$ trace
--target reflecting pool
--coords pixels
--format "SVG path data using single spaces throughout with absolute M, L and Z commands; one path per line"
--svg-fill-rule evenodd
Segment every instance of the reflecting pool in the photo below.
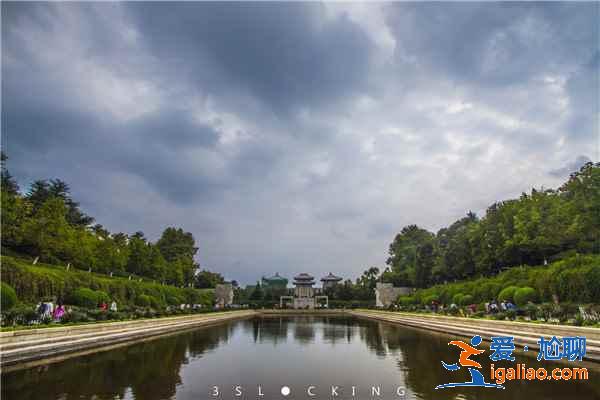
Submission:
M 39 367 L 2 374 L 2 400 L 137 399 L 151 400 L 168 399 L 195 400 L 222 399 L 345 399 L 525 399 L 529 400 L 564 399 L 600 399 L 600 371 L 593 365 L 587 381 L 507 381 L 505 390 L 477 388 L 458 388 L 435 390 L 435 385 L 468 380 L 468 373 L 463 369 L 453 372 L 444 369 L 440 362 L 455 363 L 460 350 L 448 345 L 449 337 L 415 329 L 360 319 L 336 317 L 266 317 L 237 321 L 181 333 Z M 516 363 L 496 362 L 497 367 L 509 367 L 518 362 L 536 368 L 542 366 L 549 369 L 568 365 L 535 361 L 536 351 L 530 351 L 528 357 L 518 353 Z M 482 371 L 486 381 L 490 381 L 489 343 L 479 346 L 487 352 L 473 358 L 483 365 Z M 582 366 L 577 361 L 568 366 Z

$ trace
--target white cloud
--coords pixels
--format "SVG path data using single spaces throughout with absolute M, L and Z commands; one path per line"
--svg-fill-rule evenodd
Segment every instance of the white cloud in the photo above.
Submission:
M 386 5 L 382 3 L 372 3 L 340 2 L 325 2 L 324 5 L 329 18 L 336 18 L 345 17 L 349 19 L 354 23 L 361 27 L 375 45 L 379 51 L 380 57 L 377 61 L 381 63 L 389 61 L 394 54 L 396 46 L 396 39 L 387 25 L 385 9 Z

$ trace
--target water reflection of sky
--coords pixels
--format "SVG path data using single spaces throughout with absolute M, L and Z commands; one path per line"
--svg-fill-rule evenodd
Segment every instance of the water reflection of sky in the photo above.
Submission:
M 524 398 L 528 400 L 557 399 L 600 399 L 599 375 L 597 371 L 590 372 L 590 382 L 506 382 L 507 390 L 461 388 L 434 391 L 436 384 L 467 379 L 465 371 L 450 372 L 442 369 L 440 361 L 455 362 L 459 352 L 447 345 L 449 338 L 418 330 L 369 321 L 341 318 L 320 318 L 310 317 L 276 318 L 271 317 L 239 321 L 158 339 L 107 352 L 71 359 L 61 363 L 2 375 L 2 398 L 31 400 L 112 399 L 160 400 L 164 399 L 195 400 L 209 399 L 212 385 L 220 388 L 223 400 L 234 398 L 234 386 L 241 385 L 245 399 L 256 399 L 259 384 L 267 400 L 283 398 L 279 391 L 283 385 L 291 387 L 293 399 L 305 399 L 308 386 L 315 386 L 316 399 L 330 399 L 331 386 L 339 386 L 340 399 L 349 399 L 353 385 L 357 391 L 356 399 L 372 399 L 369 392 L 372 386 L 381 386 L 381 399 L 399 399 L 394 394 L 398 387 L 406 387 L 406 399 L 501 399 Z M 478 359 L 483 365 L 484 376 L 489 380 L 489 344 L 481 344 L 488 351 Z M 535 367 L 554 368 L 550 363 L 538 364 L 534 358 L 518 355 L 517 362 L 524 362 Z

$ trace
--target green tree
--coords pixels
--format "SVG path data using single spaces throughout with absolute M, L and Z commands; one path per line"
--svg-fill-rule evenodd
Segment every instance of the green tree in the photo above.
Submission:
M 24 227 L 30 222 L 31 210 L 30 204 L 18 194 L 10 191 L 1 190 L 1 213 L 2 245 L 11 248 L 27 253 L 27 249 L 23 248 L 24 244 Z
M 443 274 L 445 279 L 462 279 L 473 275 L 475 271 L 475 264 L 470 241 L 472 234 L 472 230 L 478 221 L 474 213 L 468 212 L 467 216 L 453 223 L 450 227 L 441 229 L 437 234 L 438 248 L 438 260 L 442 267 L 435 271 Z
M 208 288 L 215 288 L 217 284 L 224 283 L 224 279 L 222 275 L 218 273 L 211 272 L 207 270 L 202 270 L 196 274 L 194 286 L 201 289 Z
M 396 236 L 389 248 L 389 257 L 386 262 L 391 268 L 391 272 L 388 273 L 386 278 L 392 281 L 397 280 L 407 280 L 411 285 L 415 285 L 416 281 L 417 270 L 420 269 L 419 274 L 419 280 L 429 275 L 428 269 L 432 267 L 429 263 L 430 261 L 428 257 L 423 258 L 428 264 L 422 268 L 419 267 L 419 251 L 422 246 L 432 243 L 434 236 L 432 233 L 415 225 L 410 225 L 403 228 L 400 233 Z M 399 275 L 401 278 L 395 278 L 394 275 Z
M 257 282 L 257 283 L 252 292 L 249 299 L 259 301 L 263 300 L 264 296 L 264 292 L 261 287 L 260 282 Z
M 62 199 L 56 198 L 49 198 L 46 202 L 41 205 L 34 213 L 31 219 L 27 220 L 23 227 L 23 241 L 25 246 L 29 247 L 30 253 L 41 257 L 43 261 L 55 262 L 68 259 L 69 252 L 69 248 L 68 244 L 73 232 L 71 227 L 66 220 L 66 208 Z
M 19 193 L 19 187 L 15 179 L 11 175 L 8 170 L 6 165 L 8 158 L 2 150 L 0 153 L 1 173 L 0 172 L 1 178 L 1 184 L 0 182 L 1 190 L 4 192 L 15 195 Z
M 169 227 L 164 230 L 156 245 L 164 258 L 169 264 L 169 268 L 179 269 L 177 275 L 181 274 L 184 283 L 188 284 L 193 282 L 195 273 L 198 265 L 193 261 L 198 249 L 195 245 L 195 240 L 193 236 L 190 232 L 185 232 L 180 228 Z
M 128 250 L 129 254 L 126 271 L 131 273 L 142 276 L 146 275 L 152 262 L 151 258 L 150 249 L 142 232 L 137 232 L 129 239 Z
M 576 249 L 583 252 L 589 252 L 600 253 L 600 163 L 593 163 L 589 162 L 582 166 L 579 171 L 573 173 L 565 184 L 560 187 L 558 191 L 561 197 L 567 201 L 566 212 L 572 222 L 568 229 L 570 233 L 574 235 Z
M 87 226 L 94 222 L 94 218 L 91 217 L 82 212 L 79 207 L 79 203 L 73 200 L 70 194 L 70 188 L 67 183 L 59 179 L 53 179 L 49 182 L 47 190 L 50 196 L 61 198 L 67 207 L 67 221 L 71 224 L 77 226 Z
M 428 286 L 432 281 L 432 271 L 435 264 L 434 241 L 433 239 L 417 248 L 417 262 L 415 268 L 415 286 L 423 288 Z
M 379 273 L 379 268 L 375 267 L 371 267 L 363 272 L 362 276 L 357 279 L 356 286 L 354 293 L 360 300 L 371 300 L 374 296 L 374 291 L 378 277 Z

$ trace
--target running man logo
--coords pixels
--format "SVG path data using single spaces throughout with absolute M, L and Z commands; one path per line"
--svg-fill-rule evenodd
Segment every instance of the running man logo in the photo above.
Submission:
M 484 387 L 501 389 L 505 389 L 504 385 L 489 383 L 485 382 L 483 375 L 477 368 L 481 368 L 481 364 L 471 359 L 469 357 L 484 353 L 485 350 L 481 350 L 474 347 L 479 345 L 482 341 L 481 336 L 477 335 L 472 337 L 470 345 L 462 341 L 454 340 L 448 343 L 450 345 L 457 346 L 462 350 L 460 354 L 458 363 L 448 364 L 443 361 L 441 363 L 446 370 L 452 371 L 456 371 L 463 367 L 467 368 L 471 376 L 471 380 L 466 382 L 454 382 L 436 386 L 435 389 L 440 389 L 456 387 Z

